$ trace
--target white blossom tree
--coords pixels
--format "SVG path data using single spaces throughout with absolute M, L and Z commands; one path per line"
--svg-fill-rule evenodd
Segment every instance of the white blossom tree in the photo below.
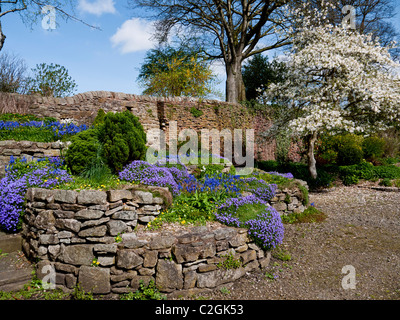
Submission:
M 321 25 L 299 29 L 294 33 L 293 46 L 288 54 L 288 72 L 287 79 L 284 83 L 271 84 L 263 93 L 259 100 L 265 103 L 279 103 L 284 105 L 286 113 L 283 121 L 277 122 L 280 129 L 289 130 L 294 135 L 299 135 L 307 138 L 308 144 L 308 149 L 307 153 L 309 170 L 312 178 L 317 179 L 316 162 L 314 156 L 314 145 L 320 133 L 327 132 L 366 132 L 386 129 L 400 120 L 400 83 L 397 72 L 400 65 L 391 58 L 388 47 L 382 47 L 377 39 L 373 39 L 371 35 L 363 35 L 345 26 Z

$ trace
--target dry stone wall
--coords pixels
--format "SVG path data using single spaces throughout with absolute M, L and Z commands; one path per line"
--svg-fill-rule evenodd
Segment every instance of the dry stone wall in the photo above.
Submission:
M 299 213 L 303 212 L 306 208 L 308 200 L 308 195 L 305 194 L 309 188 L 306 182 L 295 178 L 294 182 L 298 185 L 294 185 L 289 188 L 277 188 L 275 192 L 275 196 L 268 203 L 273 207 L 282 215 L 287 215 L 293 213 Z M 304 190 L 301 190 L 298 186 L 302 186 Z
M 228 227 L 221 225 L 213 228 L 204 226 L 173 231 L 149 232 L 136 227 L 154 219 L 172 198 L 170 192 L 163 188 L 155 187 L 139 188 L 134 186 L 130 189 L 105 191 L 84 190 L 79 192 L 70 190 L 52 190 L 35 188 L 28 189 L 26 196 L 27 201 L 22 232 L 24 251 L 30 259 L 39 259 L 37 271 L 39 279 L 48 276 L 49 266 L 55 271 L 55 281 L 57 286 L 70 291 L 78 284 L 86 291 L 90 291 L 96 294 L 118 294 L 137 291 L 142 280 L 147 285 L 152 279 L 161 292 L 172 294 L 184 294 L 211 289 L 236 280 L 248 271 L 268 266 L 270 254 L 265 252 L 249 239 L 246 229 Z M 116 236 L 121 236 L 122 242 L 116 241 Z
M 156 129 L 165 130 L 167 138 L 171 121 L 176 121 L 178 129 L 190 128 L 199 132 L 202 129 L 216 130 L 229 129 L 255 129 L 255 154 L 258 160 L 275 160 L 275 141 L 268 141 L 262 136 L 262 132 L 270 125 L 270 120 L 258 112 L 253 114 L 238 104 L 232 104 L 221 101 L 186 97 L 155 97 L 104 91 L 90 91 L 70 97 L 60 98 L 33 96 L 18 96 L 18 101 L 25 106 L 23 112 L 34 114 L 38 116 L 48 116 L 60 119 L 73 119 L 79 124 L 92 124 L 100 108 L 106 112 L 113 111 L 115 112 L 129 110 L 139 118 L 145 130 Z M 202 111 L 200 116 L 195 115 L 193 108 Z M 152 141 L 154 137 L 148 136 L 148 141 Z

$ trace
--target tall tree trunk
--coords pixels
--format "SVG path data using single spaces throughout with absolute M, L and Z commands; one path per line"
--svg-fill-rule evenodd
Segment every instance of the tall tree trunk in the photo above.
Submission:
M 236 103 L 245 100 L 245 89 L 243 80 L 242 76 L 241 65 L 241 57 L 237 57 L 234 61 L 230 62 L 226 62 L 226 73 L 227 77 L 226 84 L 226 102 Z
M 238 71 L 238 78 L 239 78 L 237 82 L 238 87 L 237 91 L 238 93 L 238 97 L 237 99 L 239 102 L 247 100 L 246 99 L 246 94 L 245 87 L 242 75 L 241 68 L 240 66 L 240 68 Z
M 227 78 L 226 81 L 226 100 L 227 102 L 236 103 L 238 98 L 238 94 L 237 90 L 238 88 L 237 84 L 235 67 L 227 64 L 226 69 Z
M 308 142 L 308 149 L 307 153 L 308 159 L 308 167 L 311 177 L 315 180 L 317 177 L 316 161 L 314 155 L 314 149 L 315 143 L 317 139 L 317 132 L 313 132 L 315 133 L 309 135 Z

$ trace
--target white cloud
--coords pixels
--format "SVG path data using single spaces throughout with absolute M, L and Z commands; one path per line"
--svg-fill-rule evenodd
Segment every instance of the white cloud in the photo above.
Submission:
M 148 50 L 155 47 L 155 41 L 151 40 L 152 35 L 154 30 L 153 24 L 146 20 L 138 18 L 134 18 L 124 22 L 114 35 L 110 39 L 113 45 L 113 47 L 120 46 L 122 54 L 145 50 Z
M 84 0 L 79 0 L 78 9 L 84 12 L 85 12 L 99 16 L 103 14 L 104 13 L 109 13 L 113 14 L 116 13 L 115 4 L 116 3 L 112 0 L 90 0 L 92 1 Z

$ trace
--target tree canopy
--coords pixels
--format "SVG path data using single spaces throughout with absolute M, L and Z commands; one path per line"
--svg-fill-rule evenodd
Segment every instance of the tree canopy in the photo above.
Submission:
M 260 53 L 255 55 L 245 63 L 242 69 L 243 78 L 246 91 L 246 100 L 255 100 L 259 95 L 259 91 L 257 90 L 267 87 L 269 84 L 283 81 L 285 77 L 286 68 L 286 64 L 275 59 L 270 62 L 268 59 L 268 56 L 265 56 Z
M 36 65 L 36 68 L 32 69 L 34 75 L 28 81 L 28 85 L 30 93 L 38 93 L 44 96 L 60 97 L 64 97 L 73 94 L 76 90 L 77 86 L 75 82 L 69 74 L 67 69 L 63 66 L 57 64 L 47 64 L 43 63 Z
M 140 84 L 145 88 L 143 94 L 162 96 L 182 96 L 205 97 L 212 92 L 212 85 L 215 79 L 210 68 L 209 62 L 203 59 L 197 51 L 182 47 L 176 49 L 170 46 L 162 48 L 152 49 L 147 53 L 144 64 L 141 67 L 138 79 Z
M 283 28 L 282 13 L 283 7 L 289 1 L 285 0 L 272 1 L 258 0 L 243 1 L 235 0 L 195 0 L 170 1 L 160 0 L 129 0 L 135 6 L 145 8 L 155 13 L 150 17 L 156 21 L 156 38 L 165 42 L 172 30 L 185 41 L 204 49 L 205 54 L 211 58 L 224 60 L 227 78 L 226 85 L 226 101 L 233 102 L 244 100 L 245 96 L 241 70 L 242 62 L 255 54 L 283 46 L 288 44 L 286 37 L 281 37 L 277 30 Z M 263 44 L 257 47 L 263 39 Z
M 276 102 L 285 105 L 286 113 L 283 121 L 277 121 L 274 125 L 298 135 L 308 137 L 309 147 L 308 153 L 310 173 L 315 179 L 316 173 L 313 149 L 316 138 L 322 132 L 342 131 L 353 132 L 370 132 L 385 129 L 400 121 L 400 82 L 397 72 L 400 64 L 394 62 L 389 52 L 389 47 L 382 47 L 377 40 L 371 34 L 365 35 L 341 25 L 327 25 L 323 26 L 307 26 L 295 34 L 293 41 L 293 47 L 289 57 L 287 78 L 284 82 L 270 85 L 261 98 L 265 103 Z

